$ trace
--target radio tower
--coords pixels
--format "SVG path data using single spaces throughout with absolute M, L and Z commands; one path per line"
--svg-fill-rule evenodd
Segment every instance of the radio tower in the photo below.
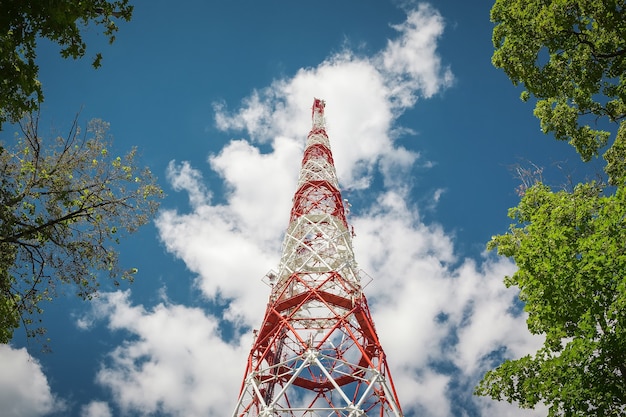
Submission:
M 278 273 L 270 272 L 266 276 L 271 292 L 263 323 L 255 335 L 239 397 L 233 416 L 330 417 L 384 416 L 403 417 L 383 350 L 379 341 L 362 288 L 361 277 L 354 258 L 351 232 L 346 219 L 346 210 L 341 197 L 324 120 L 324 100 L 314 99 L 312 111 L 312 128 L 307 138 L 297 189 L 295 194 Z

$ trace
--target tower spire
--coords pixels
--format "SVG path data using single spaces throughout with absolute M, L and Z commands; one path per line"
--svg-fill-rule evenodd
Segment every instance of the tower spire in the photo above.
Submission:
M 278 270 L 267 275 L 271 289 L 268 306 L 261 327 L 256 331 L 238 401 L 232 416 L 349 417 L 365 416 L 402 417 L 402 413 L 383 349 L 380 344 L 361 284 L 361 276 L 356 264 L 352 247 L 352 235 L 349 229 L 324 121 L 324 100 L 314 99 L 312 111 L 312 128 L 308 135 L 289 223 L 283 244 L 283 250 Z

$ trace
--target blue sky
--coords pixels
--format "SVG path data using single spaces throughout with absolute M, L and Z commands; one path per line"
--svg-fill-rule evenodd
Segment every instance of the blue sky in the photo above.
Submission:
M 463 2 L 442 0 L 429 3 L 357 0 L 304 2 L 202 1 L 170 2 L 137 2 L 132 22 L 121 23 L 117 41 L 110 47 L 94 28 L 87 28 L 88 57 L 103 51 L 103 67 L 95 72 L 89 61 L 62 61 L 56 46 L 42 41 L 38 54 L 45 99 L 41 127 L 66 132 L 79 109 L 82 123 L 95 117 L 108 121 L 119 153 L 137 145 L 144 163 L 157 175 L 167 195 L 155 221 L 119 245 L 123 265 L 140 269 L 135 284 L 115 290 L 105 285 L 99 298 L 92 303 L 80 302 L 69 293 L 45 307 L 44 319 L 53 352 L 45 354 L 19 332 L 10 346 L 0 346 L 0 402 L 16 416 L 223 416 L 233 412 L 254 328 L 261 323 L 269 290 L 260 279 L 278 264 L 283 234 L 287 224 L 314 97 L 325 98 L 327 129 L 344 197 L 353 205 L 349 221 L 355 228 L 354 250 L 360 266 L 374 280 L 365 289 L 406 415 L 455 416 L 545 416 L 545 410 L 518 410 L 516 406 L 471 396 L 473 387 L 485 371 L 503 359 L 533 352 L 542 340 L 527 333 L 524 316 L 515 305 L 516 291 L 503 286 L 502 277 L 515 271 L 513 263 L 484 252 L 488 239 L 508 229 L 507 209 L 518 202 L 512 166 L 530 161 L 546 169 L 544 176 L 558 186 L 568 174 L 578 177 L 594 172 L 595 164 L 582 168 L 571 147 L 541 134 L 530 104 L 519 101 L 520 90 L 491 65 L 490 1 Z M 14 132 L 6 128 L 0 139 L 9 141 Z

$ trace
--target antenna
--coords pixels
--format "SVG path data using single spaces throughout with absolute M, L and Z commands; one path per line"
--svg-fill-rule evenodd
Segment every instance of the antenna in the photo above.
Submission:
M 324 119 L 325 101 L 314 98 L 312 110 L 312 128 L 308 136 L 278 271 L 266 274 L 266 278 L 272 285 L 265 316 L 253 342 L 236 407 L 231 417 L 257 416 L 306 417 L 357 417 L 361 416 L 402 417 L 402 413 L 385 355 L 377 335 L 362 287 L 361 274 L 357 267 L 352 247 L 352 232 L 346 218 L 346 210 L 340 192 Z

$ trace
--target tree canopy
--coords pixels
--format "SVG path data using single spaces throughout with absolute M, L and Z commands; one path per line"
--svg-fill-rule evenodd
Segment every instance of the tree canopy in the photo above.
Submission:
M 492 59 L 493 64 L 504 71 L 515 84 L 523 84 L 522 99 L 527 100 L 532 96 L 537 99 L 534 113 L 540 120 L 541 129 L 546 133 L 552 133 L 556 139 L 570 141 L 585 162 L 598 155 L 607 144 L 609 149 L 603 154 L 607 162 L 606 170 L 611 183 L 616 184 L 626 171 L 626 163 L 620 156 L 626 148 L 626 4 L 620 0 L 497 0 L 491 11 L 491 19 L 495 24 L 493 32 L 494 53 Z M 617 132 L 611 137 L 610 123 L 619 124 Z
M 498 254 L 513 258 L 519 270 L 505 280 L 505 285 L 518 287 L 528 315 L 527 323 L 530 333 L 546 335 L 544 345 L 535 355 L 507 361 L 498 368 L 487 373 L 477 390 L 478 394 L 517 402 L 524 407 L 532 407 L 541 402 L 551 407 L 549 415 L 590 416 L 621 415 L 626 404 L 626 237 L 626 188 L 621 186 L 614 195 L 603 195 L 603 187 L 593 182 L 577 185 L 573 191 L 553 191 L 546 185 L 538 184 L 528 189 L 517 207 L 510 210 L 509 216 L 515 220 L 509 233 L 493 237 L 488 249 L 497 249 Z
M 36 62 L 37 44 L 38 40 L 45 38 L 61 46 L 60 55 L 65 58 L 80 58 L 85 55 L 87 46 L 83 38 L 83 31 L 91 24 L 103 28 L 103 32 L 110 43 L 114 42 L 118 27 L 115 22 L 118 19 L 131 20 L 133 6 L 129 5 L 129 0 L 62 0 L 52 1 L 30 0 L 0 0 L 0 87 L 0 129 L 5 121 L 16 122 L 22 118 L 23 114 L 35 111 L 44 98 L 42 85 L 38 79 L 39 68 Z M 99 52 L 94 55 L 92 65 L 97 68 L 101 65 L 102 56 Z
M 0 342 L 5 343 L 11 339 L 15 329 L 21 325 L 25 326 L 30 337 L 45 331 L 45 327 L 35 325 L 42 311 L 42 302 L 52 300 L 61 286 L 73 291 L 82 299 L 90 299 L 100 286 L 102 272 L 117 284 L 119 279 L 132 279 L 134 268 L 123 270 L 118 263 L 118 253 L 111 247 L 124 235 L 135 231 L 150 220 L 157 209 L 162 192 L 149 170 L 138 167 L 136 149 L 122 156 L 114 156 L 108 124 L 100 120 L 92 120 L 84 133 L 75 120 L 68 134 L 46 139 L 38 134 L 38 117 L 25 118 L 20 124 L 22 132 L 13 143 L 0 143 Z
M 521 188 L 521 201 L 508 214 L 514 221 L 507 233 L 493 237 L 487 247 L 514 260 L 519 270 L 505 279 L 505 285 L 519 287 L 519 296 L 528 315 L 527 323 L 530 333 L 546 336 L 543 345 L 535 354 L 516 359 L 510 359 L 487 373 L 476 388 L 476 393 L 531 408 L 541 403 L 549 406 L 549 416 L 623 416 L 626 406 L 626 3 L 614 0 L 496 0 L 491 12 L 494 45 L 493 64 L 504 70 L 515 84 L 524 84 L 523 101 L 533 97 L 537 100 L 534 112 L 544 132 L 571 143 L 585 162 L 604 152 L 606 180 L 578 184 L 569 189 L 553 190 L 542 182 L 542 178 L 526 179 Z

